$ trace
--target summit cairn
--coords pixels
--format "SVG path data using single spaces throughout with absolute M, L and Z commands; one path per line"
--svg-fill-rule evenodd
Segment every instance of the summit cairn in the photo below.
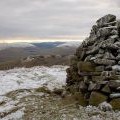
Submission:
M 93 25 L 92 29 L 88 38 L 86 38 L 78 48 L 74 56 L 71 60 L 70 67 L 66 70 L 67 72 L 67 81 L 66 79 L 67 86 L 67 90 L 75 96 L 76 100 L 78 100 L 79 104 L 84 106 L 88 105 L 92 105 L 97 106 L 102 103 L 105 102 L 109 103 L 113 108 L 114 109 L 120 109 L 120 21 L 116 20 L 116 16 L 109 14 L 97 20 L 96 25 Z

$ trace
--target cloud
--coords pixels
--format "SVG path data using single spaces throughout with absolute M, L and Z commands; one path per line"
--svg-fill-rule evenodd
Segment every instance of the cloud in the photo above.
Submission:
M 0 37 L 4 37 L 2 38 L 9 37 L 25 36 L 34 37 L 41 37 L 68 36 L 81 36 L 88 35 L 92 26 L 98 18 L 104 15 L 109 13 L 114 14 L 120 17 L 119 10 L 120 12 L 119 4 L 120 4 L 119 0 L 100 0 L 102 1 L 94 0 L 8 0 L 0 0 L 0 9 L 1 7 L 0 16 Z

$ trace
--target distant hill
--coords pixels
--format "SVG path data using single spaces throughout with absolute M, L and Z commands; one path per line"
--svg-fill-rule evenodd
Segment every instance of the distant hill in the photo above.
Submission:
M 43 42 L 41 43 L 15 43 L 7 44 L 9 43 L 0 44 L 0 63 L 3 62 L 19 59 L 33 55 L 70 55 L 74 54 L 76 47 L 79 46 L 80 43 L 76 42 Z
M 65 43 L 66 42 L 44 42 L 40 43 L 33 43 L 31 44 L 40 48 L 48 49 L 56 47 Z

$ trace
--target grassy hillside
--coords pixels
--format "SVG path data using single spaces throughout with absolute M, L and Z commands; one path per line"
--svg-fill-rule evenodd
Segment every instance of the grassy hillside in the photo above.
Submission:
M 32 55 L 71 55 L 75 53 L 75 51 L 76 47 L 67 47 L 69 48 L 65 47 L 57 47 L 49 48 L 45 49 L 47 48 L 41 48 L 37 47 L 35 48 L 31 47 L 28 47 L 24 48 L 8 48 L 4 50 L 1 50 L 0 53 L 0 63 L 4 62 L 11 61 L 18 59 L 24 58 Z
M 29 57 L 22 59 L 17 59 L 10 61 L 0 63 L 0 70 L 6 70 L 11 69 L 17 67 L 27 67 L 27 68 L 35 66 L 45 66 L 60 65 L 69 65 L 69 61 L 72 56 L 73 55 L 46 55 L 42 56 L 43 55 L 39 56 L 35 56 Z

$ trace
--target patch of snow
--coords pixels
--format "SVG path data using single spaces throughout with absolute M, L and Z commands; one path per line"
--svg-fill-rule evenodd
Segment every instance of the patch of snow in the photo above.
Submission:
M 22 43 L 23 42 L 19 43 L 12 43 L 7 45 L 10 47 L 23 47 L 21 48 L 30 47 L 34 47 L 36 46 L 30 43 L 24 43 L 26 42 Z
M 116 70 L 120 70 L 120 65 L 116 65 L 112 66 L 112 69 Z
M 97 57 L 93 57 L 89 60 L 95 60 L 96 58 Z
M 24 60 L 22 61 L 25 62 L 29 62 L 33 60 L 34 60 L 34 58 L 30 56 L 29 56 Z
M 60 88 L 64 85 L 66 84 L 66 74 L 65 69 L 66 71 L 67 66 L 54 66 L 50 67 L 38 66 L 40 67 L 24 68 L 17 68 L 10 70 L 4 71 L 0 71 L 0 95 L 3 95 L 11 91 L 13 91 L 19 89 L 29 89 L 41 87 L 41 86 L 45 85 L 51 90 L 53 90 L 55 88 Z
M 14 108 L 16 103 L 18 102 L 16 101 L 14 101 L 10 100 L 12 101 L 7 101 L 7 103 L 5 105 L 1 106 L 0 107 L 0 113 L 10 111 L 12 107 L 13 108 Z
M 118 35 L 114 35 L 110 36 L 110 38 L 114 39 L 118 37 Z
M 100 110 L 105 111 L 112 111 L 112 107 L 109 103 L 105 102 L 103 102 L 100 104 L 99 105 Z
M 62 66 L 58 65 L 56 66 L 48 67 L 40 66 L 29 68 L 16 68 L 9 70 L 4 71 L 0 71 L 0 79 L 1 77 L 0 85 L 0 103 L 2 103 L 0 106 L 0 117 L 2 116 L 4 117 L 0 119 L 3 120 L 20 120 L 24 114 L 23 108 L 24 110 L 24 104 L 20 103 L 19 103 L 22 97 L 28 96 L 32 94 L 33 90 L 30 89 L 46 86 L 48 89 L 52 90 L 55 88 L 61 88 L 66 82 L 66 68 L 69 66 Z M 8 97 L 10 96 L 6 96 L 5 97 L 6 93 L 13 92 L 14 90 L 13 98 L 15 93 L 16 99 L 10 98 Z M 45 94 L 43 93 L 36 93 L 37 96 L 42 96 Z M 19 90 L 21 89 L 25 89 L 23 91 Z M 18 93 L 17 91 L 15 92 L 15 90 L 18 90 Z M 8 112 L 8 116 L 7 114 Z M 14 112 L 11 112 L 12 111 Z
M 76 47 L 80 46 L 81 42 L 80 41 L 76 42 L 77 41 L 70 41 L 72 42 L 67 42 L 63 44 L 58 45 L 57 47 Z
M 23 109 L 17 111 L 13 113 L 12 113 L 1 119 L 0 120 L 21 120 L 23 115 L 24 115 Z
M 21 48 L 32 47 L 36 47 L 36 46 L 30 43 L 0 43 L 0 50 L 3 50 L 9 48 L 17 48 L 15 47 Z
M 119 98 L 120 97 L 120 93 L 112 93 L 114 94 L 110 94 L 110 98 Z

